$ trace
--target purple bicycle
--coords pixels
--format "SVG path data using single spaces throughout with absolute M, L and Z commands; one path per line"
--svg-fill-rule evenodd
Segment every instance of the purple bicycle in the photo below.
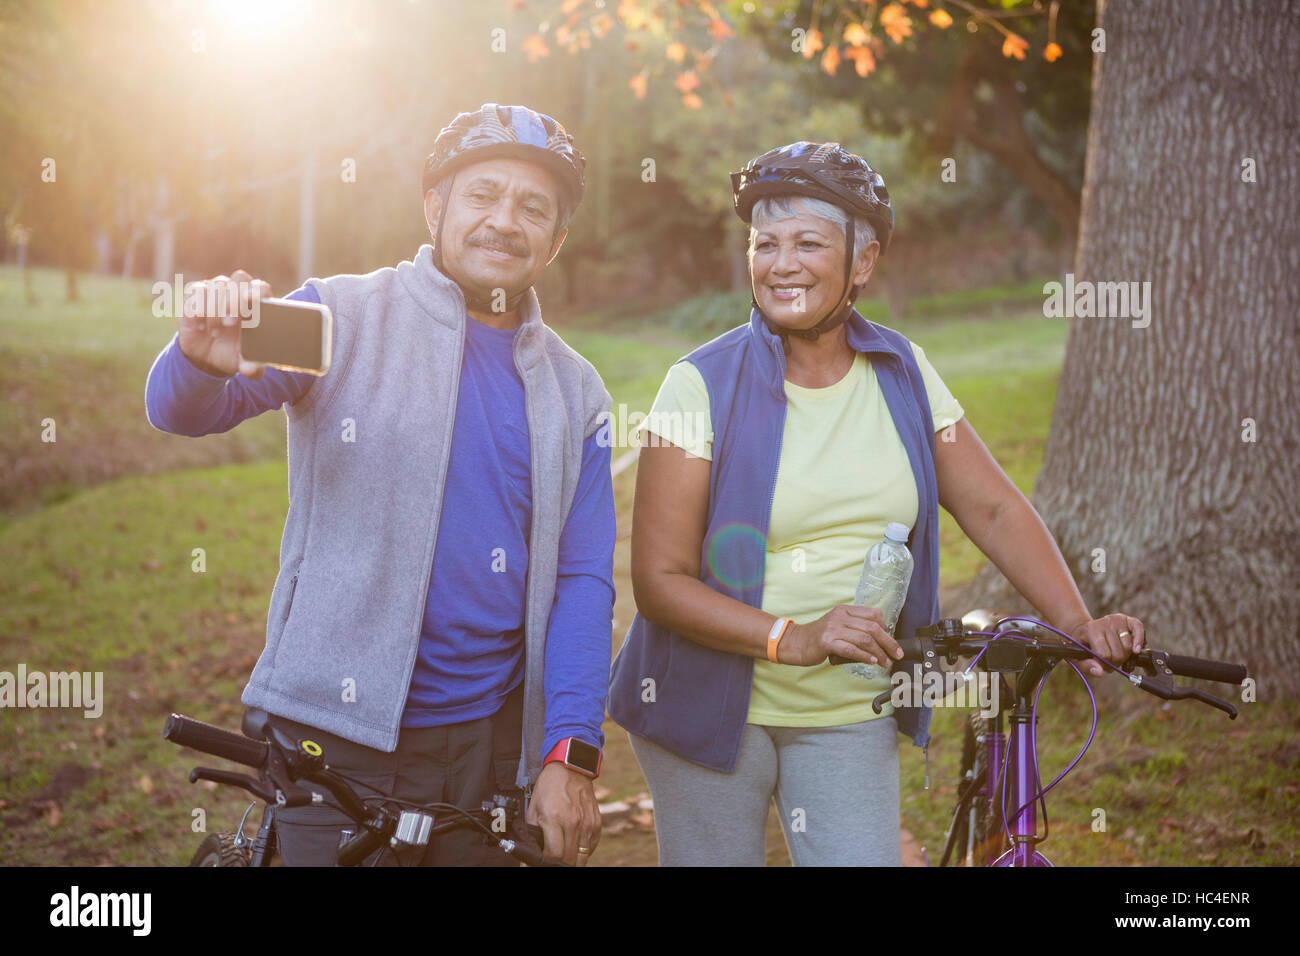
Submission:
M 976 610 L 959 620 L 946 619 L 918 630 L 915 639 L 900 641 L 905 660 L 920 663 L 911 676 L 923 682 L 930 673 L 939 678 L 939 660 L 955 665 L 959 657 L 971 657 L 964 673 L 980 668 L 998 691 L 993 714 L 972 713 L 966 725 L 958 796 L 940 865 L 1019 867 L 1053 865 L 1036 847 L 1047 835 L 1038 836 L 1038 806 L 1047 823 L 1045 795 L 1078 764 L 1094 738 L 1097 725 L 1096 700 L 1086 679 L 1073 662 L 1093 657 L 1124 674 L 1132 684 L 1164 700 L 1195 699 L 1237 717 L 1234 705 L 1197 689 L 1177 686 L 1172 679 L 1176 675 L 1240 685 L 1247 673 L 1243 665 L 1175 655 L 1148 647 L 1116 667 L 1064 633 L 1036 619 Z M 1064 660 L 1088 687 L 1093 709 L 1092 727 L 1084 747 L 1066 769 L 1044 788 L 1038 773 L 1035 732 L 1039 694 L 1052 669 Z M 892 691 L 876 697 L 872 707 L 879 713 Z

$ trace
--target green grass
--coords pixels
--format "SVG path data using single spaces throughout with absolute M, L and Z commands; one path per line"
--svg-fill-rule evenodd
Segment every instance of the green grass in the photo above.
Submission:
M 78 276 L 79 302 L 66 302 L 63 271 L 36 267 L 32 271 L 36 305 L 27 304 L 20 270 L 13 266 L 0 266 L 0 317 L 6 346 L 16 351 L 125 360 L 131 363 L 151 359 L 176 330 L 175 319 L 154 317 L 152 307 L 154 299 L 149 282 L 88 274 Z
M 1097 737 L 1078 766 L 1047 796 L 1050 837 L 1041 849 L 1057 865 L 1157 865 L 1161 866 L 1294 865 L 1300 820 L 1300 748 L 1294 742 L 1294 727 L 1300 718 L 1300 703 L 1288 699 L 1269 704 L 1238 704 L 1241 715 L 1236 721 L 1195 702 L 1160 702 L 1112 678 L 1101 683 Z M 924 762 L 920 750 L 901 742 L 903 815 L 909 827 L 937 864 L 954 799 L 965 710 L 938 708 L 935 712 L 930 749 L 931 790 L 923 790 Z M 1037 735 L 1040 772 L 1045 785 L 1070 764 L 1087 739 L 1092 711 L 1077 679 L 1063 672 L 1054 674 L 1042 695 Z M 1218 685 L 1209 692 L 1223 696 L 1226 689 Z
M 33 268 L 37 305 L 26 304 L 19 271 L 12 267 L 0 267 L 0 500 L 0 509 L 7 519 L 62 500 L 81 488 L 126 475 L 214 465 L 218 463 L 284 459 L 285 425 L 282 413 L 263 414 L 228 433 L 197 440 L 157 432 L 147 421 L 144 408 L 144 385 L 151 365 L 175 332 L 175 320 L 155 318 L 150 309 L 149 283 L 94 276 L 80 277 L 81 303 L 65 303 L 62 272 Z M 54 421 L 53 441 L 46 441 L 47 420 Z
M 280 534 L 287 505 L 285 464 L 271 463 L 128 478 L 95 487 L 13 524 L 0 534 L 0 591 L 11 596 L 0 613 L 4 669 L 96 671 L 104 673 L 104 716 L 86 719 L 79 710 L 0 710 L 0 731 L 8 750 L 0 784 L 7 806 L 0 810 L 0 855 L 14 863 L 183 863 L 197 842 L 190 828 L 194 808 L 202 808 L 216 824 L 226 824 L 243 808 L 242 795 L 187 785 L 184 766 L 199 759 L 160 742 L 161 722 L 173 708 L 224 726 L 236 726 L 239 694 L 263 643 L 269 586 L 276 572 Z M 205 550 L 206 571 L 193 571 L 194 548 Z
M 0 856 L 12 863 L 184 863 L 200 839 L 191 826 L 195 809 L 206 812 L 209 831 L 231 826 L 247 804 L 243 793 L 186 783 L 188 768 L 206 760 L 160 741 L 161 722 L 172 708 L 233 729 L 241 709 L 237 698 L 260 651 L 287 501 L 283 416 L 265 415 L 225 435 L 193 440 L 157 433 L 143 421 L 143 384 L 150 362 L 172 333 L 150 316 L 141 285 L 83 276 L 84 307 L 62 305 L 62 274 L 37 269 L 39 309 L 27 310 L 13 269 L 0 269 L 0 445 L 5 469 L 0 479 L 0 670 L 102 670 L 106 713 L 96 721 L 66 710 L 0 710 L 6 757 L 0 769 Z M 1102 690 L 1099 736 L 1080 767 L 1048 797 L 1053 831 L 1045 850 L 1056 863 L 1291 864 L 1300 817 L 1300 749 L 1293 741 L 1300 706 L 1291 702 L 1243 705 L 1239 722 L 1185 701 L 1168 708 L 1116 681 Z M 910 318 L 896 326 L 924 349 L 1012 480 L 1028 494 L 1041 462 L 1064 344 L 1065 324 L 1028 313 L 978 322 Z M 616 403 L 646 411 L 669 364 L 703 339 L 651 323 L 621 323 L 618 335 L 580 317 L 559 332 L 601 370 Z M 901 745 L 905 825 L 937 861 L 956 774 L 963 711 L 939 709 L 930 750 L 932 787 L 923 791 L 921 752 Z M 1046 777 L 1065 767 L 1087 735 L 1088 700 L 1061 673 L 1045 691 L 1038 742 Z M 620 640 L 633 612 L 628 573 L 633 467 L 616 478 L 616 638 Z M 600 782 L 609 800 L 642 794 L 647 789 L 622 730 L 607 722 L 607 766 Z M 982 559 L 945 513 L 942 520 L 942 581 L 945 586 L 970 578 Z M 639 825 L 604 838 L 597 864 L 654 863 L 654 832 Z M 786 862 L 775 818 L 769 824 L 769 862 Z M 59 424 L 56 444 L 39 442 L 40 420 L 48 415 Z M 205 549 L 206 572 L 191 570 L 193 548 Z M 1104 834 L 1090 828 L 1098 807 L 1107 814 Z M 975 312 L 989 295 L 970 295 Z

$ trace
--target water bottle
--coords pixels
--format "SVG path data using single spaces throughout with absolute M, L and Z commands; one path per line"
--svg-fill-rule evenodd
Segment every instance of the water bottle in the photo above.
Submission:
M 910 529 L 907 525 L 891 521 L 887 526 L 884 539 L 876 544 L 869 552 L 864 564 L 854 601 L 855 606 L 880 608 L 885 629 L 893 636 L 897 619 L 906 600 L 913 568 L 913 559 L 906 545 Z M 848 673 L 867 680 L 888 679 L 891 658 L 883 665 L 871 665 L 832 654 L 829 661 L 833 664 L 847 664 Z

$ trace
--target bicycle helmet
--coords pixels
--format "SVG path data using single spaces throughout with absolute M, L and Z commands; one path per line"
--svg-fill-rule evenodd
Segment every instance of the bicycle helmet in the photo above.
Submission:
M 422 177 L 422 196 L 433 188 L 441 187 L 444 203 L 456 171 L 472 163 L 493 158 L 516 158 L 539 164 L 551 172 L 564 190 L 570 215 L 583 198 L 585 159 L 564 127 L 552 117 L 522 106 L 489 104 L 471 112 L 460 112 L 437 136 L 433 150 L 426 159 Z M 434 243 L 434 261 L 439 270 L 443 269 L 441 254 L 442 215 L 440 211 Z
M 860 290 L 851 283 L 854 257 L 854 217 L 861 215 L 873 226 L 882 255 L 887 249 L 894 225 L 894 215 L 883 177 L 861 157 L 846 150 L 836 142 L 818 143 L 800 141 L 768 151 L 751 161 L 740 171 L 731 174 L 734 209 L 746 224 L 751 223 L 753 207 L 758 200 L 773 195 L 796 195 L 830 202 L 849 214 L 845 229 L 845 291 L 849 297 L 846 306 L 837 313 L 826 316 L 809 329 L 789 331 L 763 317 L 769 329 L 781 337 L 785 351 L 789 352 L 788 334 L 812 341 L 847 320 Z

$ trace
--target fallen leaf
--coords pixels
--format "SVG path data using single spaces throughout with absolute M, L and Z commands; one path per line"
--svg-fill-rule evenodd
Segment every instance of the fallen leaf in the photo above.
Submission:
M 60 825 L 63 819 L 63 815 L 60 807 L 57 802 L 51 802 L 45 814 L 45 821 L 49 827 L 56 827 Z
M 142 775 L 137 782 L 137 786 L 144 794 L 151 794 L 155 788 L 152 779 L 147 775 Z

